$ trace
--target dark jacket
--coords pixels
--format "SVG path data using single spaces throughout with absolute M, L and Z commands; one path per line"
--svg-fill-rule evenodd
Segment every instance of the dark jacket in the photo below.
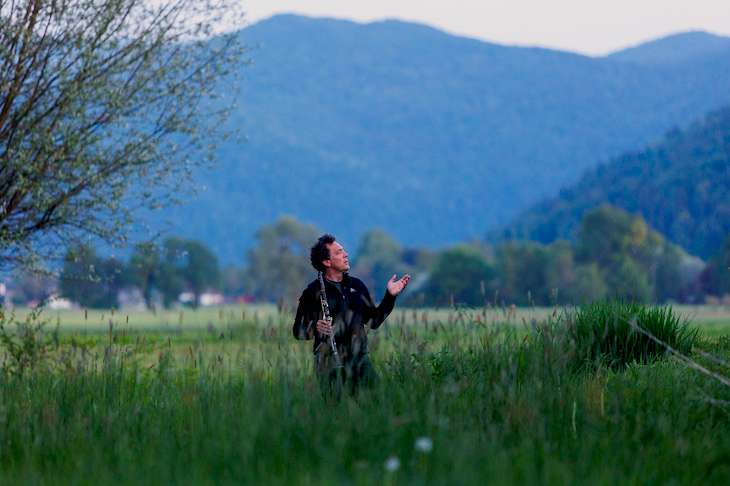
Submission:
M 394 307 L 395 297 L 387 292 L 379 305 L 375 306 L 365 285 L 358 279 L 345 274 L 341 284 L 342 292 L 325 279 L 325 288 L 339 356 L 345 366 L 356 364 L 368 352 L 367 341 L 367 329 L 376 329 L 382 324 Z M 318 373 L 328 372 L 334 367 L 332 350 L 328 336 L 321 336 L 316 329 L 317 320 L 323 318 L 320 297 L 321 292 L 319 280 L 316 279 L 304 290 L 300 298 L 296 316 L 293 326 L 293 334 L 296 339 L 305 340 L 314 339 L 313 349 L 315 356 L 315 368 Z

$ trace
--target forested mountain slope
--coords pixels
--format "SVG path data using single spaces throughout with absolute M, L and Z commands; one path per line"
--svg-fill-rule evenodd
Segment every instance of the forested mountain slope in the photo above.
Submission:
M 350 247 L 354 247 L 363 231 L 379 226 L 407 246 L 439 247 L 478 237 L 507 223 L 524 209 L 578 179 L 584 171 L 621 152 L 644 146 L 673 126 L 682 127 L 708 111 L 730 103 L 730 52 L 659 65 L 590 57 L 545 49 L 508 47 L 453 36 L 425 26 L 394 21 L 365 24 L 287 15 L 277 16 L 241 30 L 244 43 L 259 46 L 251 52 L 252 65 L 240 67 L 245 78 L 231 123 L 247 141 L 229 141 L 220 146 L 217 169 L 198 173 L 201 194 L 183 207 L 162 212 L 152 224 L 169 218 L 172 232 L 204 241 L 226 262 L 239 262 L 257 229 L 285 214 L 335 234 Z
M 685 130 L 671 130 L 659 141 L 644 150 L 624 154 L 588 172 L 576 183 L 561 190 L 557 196 L 546 199 L 524 212 L 503 230 L 491 233 L 490 239 L 511 238 L 532 240 L 546 243 L 563 238 L 572 239 L 585 211 L 606 202 L 630 212 L 641 214 L 649 225 L 692 254 L 705 258 L 719 251 L 725 238 L 730 232 L 730 107 L 711 113 Z

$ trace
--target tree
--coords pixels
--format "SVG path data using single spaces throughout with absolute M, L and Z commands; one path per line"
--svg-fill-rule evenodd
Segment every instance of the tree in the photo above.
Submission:
M 596 263 L 600 274 L 583 273 L 580 277 L 581 294 L 590 287 L 600 290 L 600 285 L 586 284 L 592 280 L 595 284 L 599 278 L 607 285 L 607 296 L 627 298 L 639 301 L 656 300 L 664 301 L 682 295 L 686 283 L 681 275 L 681 263 L 685 254 L 680 248 L 669 244 L 659 233 L 650 229 L 641 216 L 632 216 L 622 210 L 612 208 L 610 205 L 604 205 L 585 214 L 578 236 L 576 252 L 577 260 L 582 264 Z
M 527 242 L 520 244 L 507 241 L 497 249 L 497 255 L 499 282 L 499 294 L 510 303 L 523 304 L 529 305 L 534 301 L 539 304 L 546 304 L 550 301 L 551 287 L 556 287 L 548 283 L 552 277 L 548 272 L 548 261 L 549 253 L 546 247 L 540 244 L 532 242 Z
M 547 303 L 554 304 L 572 302 L 575 295 L 573 293 L 576 281 L 576 268 L 573 248 L 569 242 L 564 240 L 559 240 L 547 246 L 546 282 L 549 286 L 550 298 Z
M 730 294 L 730 234 L 725 239 L 722 247 L 720 251 L 713 260 L 717 273 L 718 291 L 718 295 L 722 296 Z
M 508 241 L 498 247 L 496 252 L 497 286 L 500 296 L 507 302 L 519 305 L 548 305 L 571 301 L 575 284 L 576 272 L 573 249 L 568 241 L 557 241 L 549 245 L 529 241 L 521 244 Z
M 404 251 L 395 239 L 382 230 L 378 229 L 366 231 L 361 238 L 356 253 L 357 257 L 353 267 L 352 274 L 367 282 L 374 298 L 380 298 L 386 291 L 386 284 L 393 274 L 403 275 L 412 271 L 408 266 L 401 261 Z
M 576 256 L 580 262 L 596 262 L 601 269 L 611 269 L 619 264 L 620 260 L 627 256 L 627 243 L 638 239 L 641 235 L 632 237 L 632 217 L 625 211 L 614 208 L 607 203 L 589 212 L 584 215 L 577 237 Z
M 571 295 L 574 300 L 573 303 L 577 305 L 603 299 L 608 296 L 608 287 L 602 272 L 596 262 L 589 263 L 576 266 L 575 284 L 571 291 Z
M 0 3 L 0 267 L 30 268 L 43 266 L 43 260 L 57 257 L 82 236 L 94 236 L 121 246 L 136 209 L 174 202 L 177 189 L 191 185 L 191 169 L 213 158 L 211 141 L 223 136 L 223 122 L 230 107 L 224 104 L 216 91 L 218 84 L 232 85 L 226 77 L 245 51 L 232 33 L 207 41 L 213 25 L 231 11 L 232 0 L 169 0 L 155 3 L 148 0 L 27 0 Z
M 192 307 L 197 307 L 200 302 L 200 297 L 206 290 L 219 288 L 221 284 L 221 276 L 216 256 L 200 241 L 185 239 L 175 236 L 166 239 L 164 245 L 164 255 L 159 274 L 159 282 L 163 295 L 165 305 L 169 306 L 177 300 L 181 292 L 188 291 L 193 294 Z
M 666 245 L 665 249 L 657 259 L 652 268 L 653 272 L 652 278 L 653 284 L 654 301 L 658 302 L 679 301 L 687 297 L 688 290 L 693 283 L 687 281 L 682 272 L 682 265 L 684 256 L 682 251 L 678 247 Z
M 43 301 L 57 292 L 58 282 L 53 277 L 46 275 L 24 273 L 16 276 L 12 284 L 14 290 L 12 297 L 13 304 L 21 305 L 25 305 L 42 302 Z M 3 303 L 0 297 L 0 305 Z
M 606 280 L 613 297 L 639 302 L 646 302 L 650 296 L 650 285 L 647 273 L 634 259 L 627 258 L 622 260 Z
M 280 218 L 274 225 L 262 227 L 255 235 L 257 242 L 256 247 L 248 251 L 247 281 L 249 290 L 259 299 L 274 301 L 281 298 L 296 304 L 304 286 L 317 275 L 310 262 L 310 249 L 320 235 L 315 226 L 301 224 L 295 218 L 286 216 Z
M 719 252 L 709 258 L 702 278 L 703 282 L 703 291 L 707 294 L 714 295 L 721 297 L 730 294 L 730 234 L 728 234 L 724 240 L 722 247 Z
M 87 244 L 79 246 L 67 252 L 60 277 L 59 288 L 61 296 L 88 308 L 108 308 L 118 306 L 117 296 L 119 291 L 124 287 L 124 264 L 118 259 L 113 257 L 105 259 L 99 257 L 93 247 Z
M 139 289 L 143 297 L 148 308 L 151 308 L 153 303 L 153 292 L 159 285 L 161 266 L 161 261 L 160 254 L 152 243 L 137 243 L 131 257 L 128 269 L 130 281 L 134 283 Z
M 429 280 L 425 286 L 425 295 L 429 302 L 441 299 L 449 299 L 453 298 L 455 303 L 462 303 L 474 306 L 481 306 L 491 287 L 494 276 L 494 270 L 486 261 L 478 249 L 464 244 L 456 247 L 444 250 L 436 256 Z
M 185 289 L 185 283 L 180 270 L 174 261 L 161 261 L 159 272 L 159 279 L 158 287 L 162 297 L 164 307 L 169 308 L 178 303 L 180 295 Z

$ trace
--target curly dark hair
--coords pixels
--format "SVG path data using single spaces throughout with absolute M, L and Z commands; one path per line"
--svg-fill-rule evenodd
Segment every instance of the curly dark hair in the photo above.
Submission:
M 330 258 L 328 245 L 335 242 L 335 237 L 330 234 L 325 234 L 320 236 L 316 243 L 311 247 L 310 256 L 311 264 L 317 271 L 324 272 L 326 267 L 321 263 L 325 260 Z

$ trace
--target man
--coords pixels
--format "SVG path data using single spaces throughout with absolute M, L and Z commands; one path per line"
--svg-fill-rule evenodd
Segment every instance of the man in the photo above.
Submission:
M 362 281 L 347 274 L 349 267 L 348 254 L 332 235 L 325 234 L 312 246 L 310 256 L 312 265 L 322 276 L 329 310 L 332 322 L 325 321 L 321 300 L 322 290 L 319 278 L 311 283 L 301 295 L 293 328 L 294 338 L 301 340 L 314 340 L 314 362 L 315 371 L 324 387 L 339 395 L 340 386 L 344 384 L 353 392 L 361 385 L 369 386 L 379 379 L 368 357 L 367 330 L 378 328 L 393 309 L 396 297 L 406 286 L 411 276 L 407 275 L 396 281 L 396 274 L 387 282 L 387 291 L 379 306 L 375 306 L 366 287 Z M 337 351 L 335 356 L 330 337 L 333 333 Z

